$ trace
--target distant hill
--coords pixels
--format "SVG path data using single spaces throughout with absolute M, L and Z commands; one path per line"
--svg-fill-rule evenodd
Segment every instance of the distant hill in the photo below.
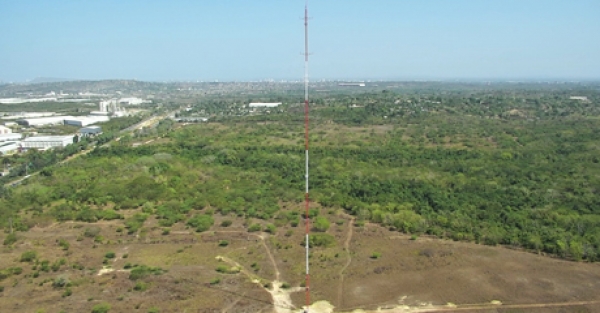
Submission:
M 37 77 L 32 80 L 27 82 L 29 84 L 48 83 L 58 82 L 73 81 L 77 81 L 77 79 L 58 78 L 54 77 Z

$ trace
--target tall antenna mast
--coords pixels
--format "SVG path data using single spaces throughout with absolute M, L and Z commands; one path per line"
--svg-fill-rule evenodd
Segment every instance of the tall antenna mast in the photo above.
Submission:
M 305 312 L 308 313 L 310 304 L 310 288 L 309 265 L 309 233 L 310 229 L 309 206 L 309 126 L 309 109 L 308 86 L 308 58 L 309 54 L 308 49 L 308 0 L 306 0 L 305 5 L 304 28 L 305 26 L 305 50 L 304 54 L 305 58 L 304 89 L 305 135 L 305 237 L 306 259 L 305 293 Z

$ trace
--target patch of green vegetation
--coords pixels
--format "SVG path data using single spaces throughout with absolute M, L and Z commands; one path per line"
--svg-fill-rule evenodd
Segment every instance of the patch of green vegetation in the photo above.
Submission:
M 125 220 L 125 226 L 128 230 L 128 234 L 132 234 L 135 233 L 141 228 L 148 217 L 148 214 L 142 213 L 136 213 L 131 217 Z
M 219 265 L 216 269 L 217 272 L 225 274 L 236 274 L 240 272 L 242 270 L 238 267 L 228 267 L 224 265 Z
M 253 224 L 248 227 L 248 232 L 257 232 L 261 230 L 262 228 L 260 224 Z
M 20 258 L 20 262 L 32 262 L 37 259 L 37 252 L 35 251 L 25 251 L 27 252 L 23 252 Z
M 92 227 L 87 227 L 84 231 L 83 235 L 86 237 L 91 238 L 93 238 L 99 235 L 101 230 L 100 227 L 94 226 Z
M 138 265 L 140 266 L 134 266 L 130 273 L 129 278 L 131 280 L 136 280 L 144 278 L 150 275 L 160 275 L 164 273 L 165 271 L 159 267 L 151 267 L 143 265 Z
M 381 258 L 382 254 L 379 252 L 373 252 L 370 257 L 372 259 L 377 259 Z
M 310 246 L 315 247 L 330 247 L 334 245 L 335 243 L 335 239 L 332 235 L 324 233 L 316 233 L 309 236 L 309 240 Z
M 0 281 L 1 281 L 11 276 L 16 275 L 20 275 L 22 272 L 23 271 L 21 267 L 10 267 L 0 271 Z
M 69 242 L 64 239 L 59 239 L 59 242 L 58 243 L 61 248 L 66 251 L 68 250 L 70 246 Z
M 110 259 L 112 259 L 116 257 L 116 254 L 114 252 L 110 251 L 105 254 L 105 258 Z
M 265 232 L 272 233 L 270 234 L 275 234 L 277 229 L 275 225 L 271 224 L 267 224 L 265 228 Z
M 111 305 L 105 302 L 102 303 L 94 305 L 91 312 L 94 313 L 107 313 L 111 309 Z
M 138 291 L 142 292 L 147 290 L 148 286 L 148 284 L 144 282 L 140 281 L 137 281 L 133 289 L 136 291 Z
M 208 230 L 214 224 L 214 220 L 212 216 L 208 215 L 195 215 L 195 216 L 189 219 L 186 224 L 191 227 L 195 228 L 197 233 L 198 232 L 203 232 Z
M 5 239 L 4 238 L 3 245 L 11 245 L 17 242 L 17 235 L 14 233 L 11 233 L 10 235 L 9 233 Z
M 325 232 L 329 229 L 330 225 L 330 223 L 328 219 L 326 217 L 322 216 L 318 216 L 313 220 L 312 225 L 314 230 L 321 232 Z
M 68 297 L 72 295 L 72 289 L 69 287 L 67 287 L 64 291 L 61 296 L 64 298 L 64 297 Z
M 218 245 L 221 247 L 225 247 L 229 245 L 229 241 L 225 240 L 221 240 Z

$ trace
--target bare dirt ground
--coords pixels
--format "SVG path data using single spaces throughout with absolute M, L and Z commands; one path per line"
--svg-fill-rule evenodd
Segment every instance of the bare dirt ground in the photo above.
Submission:
M 103 302 L 111 304 L 111 312 L 145 312 L 154 307 L 163 312 L 274 312 L 281 313 L 300 312 L 304 303 L 304 265 L 303 228 L 279 227 L 276 235 L 246 232 L 240 219 L 229 228 L 214 227 L 210 232 L 195 233 L 181 225 L 174 225 L 169 235 L 163 235 L 155 220 L 149 219 L 138 234 L 130 235 L 118 230 L 122 225 L 121 220 L 94 224 L 62 223 L 33 229 L 26 233 L 18 233 L 19 241 L 12 247 L 2 246 L 0 252 L 0 270 L 20 266 L 24 272 L 0 280 L 0 312 L 90 312 L 93 306 Z M 600 264 L 577 263 L 502 247 L 492 247 L 421 237 L 414 241 L 407 236 L 368 224 L 360 228 L 346 215 L 327 215 L 334 222 L 328 232 L 338 240 L 334 247 L 313 249 L 311 256 L 311 312 L 319 313 L 338 312 L 517 312 L 600 312 Z M 160 267 L 167 271 L 161 275 L 151 275 L 141 280 L 148 288 L 136 291 L 136 282 L 129 279 L 126 263 Z M 18 261 L 24 251 L 37 251 L 38 264 Z M 62 258 L 67 262 L 58 269 L 40 270 L 43 259 L 53 264 Z M 65 296 L 65 287 L 53 286 L 53 282 L 61 278 L 68 280 L 73 294 Z M 86 228 L 99 226 L 101 239 L 82 236 Z M 239 267 L 240 272 L 227 274 L 216 272 L 218 266 Z M 59 238 L 68 241 L 71 247 L 65 251 L 58 244 Z M 105 261 L 107 252 L 114 252 L 116 257 Z M 381 258 L 371 258 L 373 252 L 380 252 Z M 218 245 L 223 240 L 229 241 L 227 246 Z M 217 226 L 223 217 L 215 216 Z

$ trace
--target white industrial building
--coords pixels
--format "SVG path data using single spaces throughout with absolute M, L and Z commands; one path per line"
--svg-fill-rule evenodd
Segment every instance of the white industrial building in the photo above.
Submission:
M 29 137 L 25 139 L 21 142 L 23 148 L 28 149 L 38 149 L 42 150 L 49 149 L 56 147 L 65 147 L 68 145 L 73 143 L 74 136 L 70 135 L 68 136 L 47 136 Z
M 257 108 L 264 107 L 271 108 L 276 107 L 282 104 L 281 102 L 276 102 L 278 103 L 250 103 L 249 106 L 251 108 Z
M 64 124 L 64 120 L 67 119 L 72 119 L 75 117 L 71 116 L 51 116 L 53 117 L 33 118 L 29 118 L 17 120 L 16 122 L 21 125 L 28 126 L 40 126 L 49 125 Z
M 0 155 L 9 155 L 14 153 L 18 151 L 20 147 L 18 142 L 3 142 L 5 143 L 0 143 Z
M 132 97 L 130 98 L 123 98 L 119 99 L 118 103 L 121 104 L 132 105 L 136 105 L 141 104 L 145 102 L 144 100 L 139 98 Z
M 9 133 L 7 134 L 0 134 L 0 142 L 11 141 L 17 141 L 21 139 L 22 138 L 22 134 L 18 133 Z
M 9 128 L 4 126 L 0 125 L 0 135 L 3 134 L 8 134 L 12 133 L 12 129 Z
M 64 124 L 67 125 L 71 125 L 75 126 L 82 127 L 90 125 L 97 123 L 109 121 L 111 119 L 107 116 L 88 116 L 84 117 L 76 117 L 72 118 L 64 119 Z

